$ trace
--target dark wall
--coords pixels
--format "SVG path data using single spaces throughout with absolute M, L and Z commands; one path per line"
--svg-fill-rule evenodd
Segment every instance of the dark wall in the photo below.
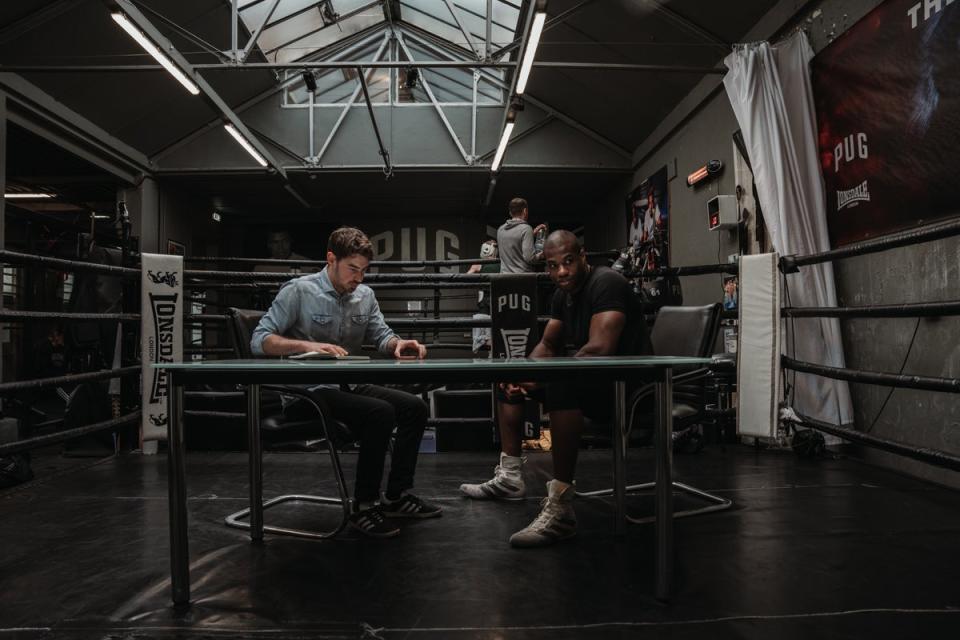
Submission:
M 702 212 L 707 199 L 716 193 L 732 194 L 735 187 L 732 136 L 738 127 L 723 89 L 702 91 L 704 97 L 687 120 L 663 139 L 645 142 L 636 175 L 637 182 L 664 165 L 676 161 L 678 178 L 670 183 L 674 264 L 709 263 L 717 258 L 718 237 L 707 230 Z M 836 276 L 839 304 L 846 306 L 948 300 L 960 298 L 960 240 L 949 239 L 836 262 Z M 847 366 L 869 370 L 912 373 L 920 375 L 960 377 L 960 318 L 848 320 L 842 324 Z M 894 390 L 868 385 L 851 385 L 856 427 L 885 438 L 960 454 L 960 405 L 952 395 L 904 390 Z M 774 38 L 800 26 L 806 30 L 815 51 L 819 51 L 881 3 L 877 0 L 826 0 L 806 7 L 804 11 L 764 34 L 754 34 L 756 39 Z M 857 455 L 886 466 L 949 485 L 960 486 L 957 475 L 874 450 L 861 449 Z M 728 168 L 720 179 L 701 191 L 686 188 L 683 178 L 690 169 L 711 158 L 721 159 Z M 698 279 L 685 278 L 685 303 L 717 301 L 721 295 L 718 277 L 706 276 Z M 734 251 L 729 238 L 719 238 L 721 257 Z

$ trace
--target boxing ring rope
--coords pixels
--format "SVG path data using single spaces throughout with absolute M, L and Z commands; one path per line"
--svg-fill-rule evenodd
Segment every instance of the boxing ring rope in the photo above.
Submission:
M 32 266 L 50 270 L 75 273 L 84 272 L 127 279 L 140 278 L 142 271 L 138 268 L 110 265 L 24 253 L 0 249 L 0 263 L 24 266 Z M 133 411 L 108 420 L 22 439 L 17 441 L 0 444 L 0 457 L 65 442 L 83 436 L 112 430 L 139 422 L 142 414 L 138 408 Z M 142 368 L 138 365 L 28 380 L 0 382 L 0 395 L 7 396 L 24 392 L 116 378 L 129 378 L 140 374 Z M 46 321 L 114 321 L 126 323 L 140 321 L 140 314 L 120 313 L 89 313 L 0 309 L 0 321 L 13 322 Z
M 842 248 L 830 250 L 805 256 L 784 256 L 780 258 L 780 271 L 785 274 L 798 272 L 799 267 L 884 251 L 894 248 L 913 245 L 960 235 L 960 216 L 945 221 L 933 223 L 880 238 L 853 243 Z
M 370 266 L 378 268 L 432 268 L 438 273 L 373 273 L 365 276 L 365 283 L 377 290 L 434 289 L 434 318 L 389 317 L 385 320 L 393 327 L 410 331 L 490 328 L 490 319 L 467 317 L 441 317 L 439 290 L 445 289 L 479 290 L 487 287 L 496 274 L 439 273 L 440 269 L 451 266 L 498 263 L 498 259 L 454 259 L 444 260 L 373 261 Z M 305 274 L 190 269 L 184 271 L 184 289 L 206 291 L 275 291 L 288 280 Z M 86 272 L 126 279 L 141 278 L 141 268 L 109 265 L 5 250 L 0 250 L 0 262 L 65 272 Z M 25 391 L 114 378 L 126 378 L 140 373 L 141 366 L 132 366 L 48 378 L 0 383 L 0 394 L 14 394 Z M 0 453 L 9 453 L 62 442 L 77 437 L 137 422 L 140 410 L 107 421 L 30 438 L 0 446 Z M 17 322 L 42 321 L 104 321 L 128 323 L 141 321 L 140 313 L 86 313 L 0 309 L 0 321 Z M 184 261 L 201 264 L 261 264 L 291 266 L 324 266 L 326 261 L 296 261 L 261 258 L 195 257 Z M 665 268 L 629 276 L 654 277 L 666 275 L 695 275 L 713 273 L 736 273 L 736 264 Z M 222 328 L 229 316 L 218 314 L 197 313 L 184 315 L 185 330 L 201 325 Z M 231 355 L 235 351 L 230 347 L 207 346 L 189 342 L 183 347 L 186 355 Z M 443 342 L 435 338 L 433 342 L 424 342 L 429 349 L 471 349 L 470 342 Z M 224 307 L 229 305 L 190 296 L 188 303 Z M 617 257 L 618 251 L 587 252 L 588 257 Z M 537 273 L 538 284 L 550 284 L 547 273 Z M 210 416 L 222 414 L 224 418 L 231 412 L 212 412 Z M 549 318 L 539 316 L 538 322 L 543 325 Z M 456 296 L 463 301 L 473 296 Z M 126 254 L 134 260 L 138 255 Z
M 960 301 L 947 301 L 930 303 L 913 303 L 890 305 L 872 305 L 852 307 L 785 307 L 780 311 L 783 317 L 823 317 L 846 318 L 870 318 L 937 317 L 952 315 L 960 315 Z
M 938 467 L 960 472 L 960 457 L 935 449 L 914 446 L 872 435 L 868 433 L 847 428 L 819 421 L 809 417 L 800 415 L 798 419 L 786 418 L 786 420 L 795 424 L 833 435 L 850 441 Z
M 960 393 L 960 379 L 886 373 L 844 368 L 833 367 L 805 362 L 795 360 L 787 356 L 781 356 L 781 363 L 783 367 L 799 372 L 815 374 L 830 378 L 860 383 L 932 391 L 954 393 Z
M 780 259 L 779 268 L 784 275 L 798 272 L 800 267 L 879 252 L 960 235 L 960 216 L 881 238 L 854 243 L 848 246 L 805 256 L 785 256 Z M 857 383 L 949 393 L 960 393 L 960 379 L 879 372 L 834 367 L 796 360 L 782 354 L 780 360 L 783 369 Z M 934 466 L 960 471 L 960 457 L 936 449 L 922 448 L 800 415 L 794 417 L 786 415 L 784 421 L 840 437 L 846 440 L 926 463 Z M 886 305 L 869 305 L 857 307 L 784 307 L 781 312 L 782 317 L 884 318 L 960 316 L 960 301 L 951 301 Z

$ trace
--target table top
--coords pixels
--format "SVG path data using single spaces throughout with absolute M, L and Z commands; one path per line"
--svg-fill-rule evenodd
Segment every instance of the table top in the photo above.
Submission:
M 703 358 L 659 356 L 611 356 L 607 357 L 579 357 L 492 359 L 487 358 L 473 359 L 461 358 L 413 360 L 376 359 L 352 361 L 269 359 L 237 360 L 215 360 L 175 363 L 158 363 L 151 365 L 172 376 L 176 385 L 190 383 L 291 384 L 366 383 L 385 384 L 479 382 L 565 381 L 598 382 L 645 380 L 673 367 L 706 366 L 711 360 Z
M 416 371 L 460 371 L 480 369 L 485 370 L 516 372 L 550 370 L 563 370 L 567 371 L 654 368 L 709 364 L 712 360 L 707 358 L 668 356 L 626 356 L 534 358 L 473 358 L 429 358 L 422 360 L 373 359 L 369 360 L 295 360 L 279 358 L 210 360 L 189 362 L 153 363 L 152 367 L 164 370 L 193 371 L 234 371 L 239 370 L 282 371 L 322 370 L 378 372 L 403 370 L 415 375 Z

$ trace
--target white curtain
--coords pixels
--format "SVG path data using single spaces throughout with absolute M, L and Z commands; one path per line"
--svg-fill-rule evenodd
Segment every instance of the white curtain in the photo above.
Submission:
M 725 60 L 728 70 L 724 83 L 749 152 L 761 208 L 775 249 L 782 255 L 804 255 L 829 249 L 825 207 L 825 192 L 817 156 L 815 112 L 809 67 L 813 54 L 805 33 L 800 31 L 777 46 L 764 42 L 737 46 Z M 845 366 L 839 321 L 835 319 L 798 318 L 786 320 L 788 334 L 782 342 L 784 353 L 803 361 L 839 367 Z M 831 423 L 847 424 L 854 421 L 848 383 L 807 374 L 796 374 L 791 405 L 800 413 Z M 786 275 L 782 301 L 787 306 L 837 306 L 833 264 L 827 264 L 801 267 L 799 274 Z M 791 384 L 794 374 L 789 373 L 786 382 Z

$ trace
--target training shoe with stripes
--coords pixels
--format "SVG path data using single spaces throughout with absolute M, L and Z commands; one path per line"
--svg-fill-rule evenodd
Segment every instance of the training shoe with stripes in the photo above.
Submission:
M 546 546 L 576 535 L 577 522 L 572 503 L 575 492 L 574 486 L 552 479 L 548 484 L 548 497 L 543 499 L 541 506 L 541 512 L 533 522 L 525 528 L 513 534 L 510 539 L 511 546 L 519 548 L 529 548 Z
M 377 538 L 387 538 L 397 536 L 400 532 L 399 528 L 387 521 L 381 507 L 378 505 L 369 508 L 356 511 L 349 516 L 348 521 L 348 525 L 366 536 Z
M 511 456 L 501 453 L 499 465 L 494 468 L 494 478 L 479 484 L 461 484 L 460 491 L 466 496 L 473 499 L 497 499 L 518 500 L 523 498 L 526 494 L 524 481 L 522 475 L 522 468 L 523 458 L 518 456 Z
M 379 506 L 384 515 L 388 518 L 426 518 L 437 517 L 441 515 L 442 509 L 440 506 L 429 503 L 410 493 L 403 493 L 400 498 L 394 501 L 389 501 L 383 494 Z

